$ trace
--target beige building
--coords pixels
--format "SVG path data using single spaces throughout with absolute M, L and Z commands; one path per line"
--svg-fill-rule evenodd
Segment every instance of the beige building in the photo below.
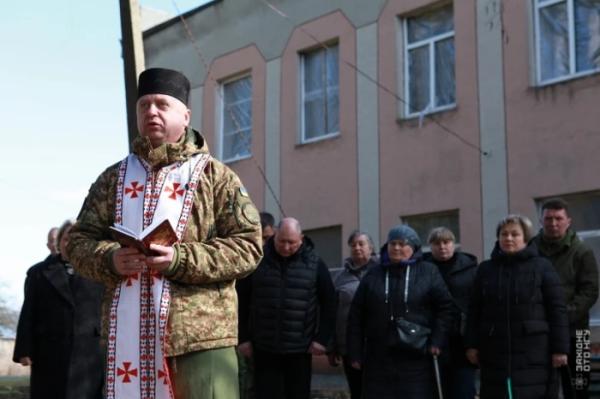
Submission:
M 559 195 L 570 201 L 575 228 L 600 253 L 600 178 L 598 174 L 600 134 L 600 0 L 462 0 L 458 1 L 396 0 L 216 0 L 183 15 L 159 24 L 144 33 L 146 65 L 179 69 L 192 79 L 192 124 L 205 134 L 213 153 L 239 174 L 258 206 L 280 218 L 281 212 L 299 219 L 331 267 L 337 266 L 348 253 L 344 240 L 356 227 L 371 232 L 379 245 L 390 227 L 404 220 L 425 236 L 430 226 L 447 225 L 457 233 L 462 249 L 486 258 L 495 242 L 495 224 L 508 213 L 522 213 L 538 221 L 538 207 L 542 199 Z M 594 322 L 600 326 L 600 306 L 594 310 Z

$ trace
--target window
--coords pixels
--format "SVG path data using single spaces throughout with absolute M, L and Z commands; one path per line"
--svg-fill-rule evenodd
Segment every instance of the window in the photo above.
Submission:
M 534 0 L 537 71 L 537 81 L 541 84 L 551 83 L 591 73 L 600 70 L 600 0 Z
M 224 162 L 237 160 L 249 157 L 251 155 L 252 125 L 252 86 L 251 77 L 249 76 L 221 84 L 221 115 L 220 119 L 221 147 L 221 158 Z
M 301 93 L 302 97 L 301 128 L 301 142 L 309 142 L 339 133 L 339 77 L 338 44 L 321 49 L 301 54 Z
M 316 252 L 326 264 L 330 270 L 342 267 L 342 247 L 341 226 L 336 226 L 306 230 L 303 233 L 312 240 Z
M 443 110 L 455 106 L 455 59 L 453 13 L 452 4 L 418 16 L 406 18 L 404 22 L 404 74 L 406 107 L 405 112 L 405 117 L 413 117 L 420 113 L 428 113 Z
M 571 226 L 577 233 L 580 239 L 584 241 L 594 252 L 597 261 L 600 261 L 600 191 L 582 193 L 565 195 L 559 197 L 568 202 L 569 208 L 569 215 L 572 220 Z M 600 326 L 600 301 L 597 301 L 590 311 L 590 324 L 594 326 Z M 541 216 L 541 207 L 543 203 L 547 198 L 536 200 L 536 205 Z
M 456 240 L 455 244 L 459 247 L 460 239 L 459 216 L 458 210 L 451 210 L 440 212 L 423 214 L 406 216 L 401 216 L 401 222 L 406 224 L 413 228 L 417 233 L 422 242 L 424 250 L 428 250 L 429 246 L 427 242 L 428 237 L 431 230 L 436 227 L 445 227 L 449 229 L 454 233 Z

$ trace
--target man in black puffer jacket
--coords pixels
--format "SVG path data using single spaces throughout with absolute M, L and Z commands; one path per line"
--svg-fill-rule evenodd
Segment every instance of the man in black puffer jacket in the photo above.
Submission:
M 450 399 L 472 399 L 475 395 L 475 368 L 467 359 L 465 355 L 466 348 L 464 344 L 464 330 L 469 302 L 478 264 L 477 258 L 473 255 L 455 250 L 455 243 L 456 239 L 452 231 L 444 227 L 437 227 L 431 230 L 428 241 L 432 252 L 424 254 L 422 259 L 436 265 L 452 296 L 455 305 L 459 311 L 449 332 L 448 343 L 448 350 L 442 353 L 441 365 L 442 373 L 442 381 L 444 389 L 444 397 Z
M 244 288 L 238 291 L 245 296 L 238 299 L 250 304 L 249 314 L 240 314 L 240 352 L 246 356 L 253 356 L 255 367 L 255 386 L 257 398 L 282 399 L 308 399 L 310 395 L 311 369 L 312 355 L 323 355 L 333 333 L 335 316 L 335 290 L 328 270 L 325 264 L 315 253 L 312 242 L 302 235 L 300 224 L 294 218 L 285 218 L 281 222 L 274 237 L 267 242 L 264 249 L 265 255 L 255 272 L 245 280 L 239 282 Z

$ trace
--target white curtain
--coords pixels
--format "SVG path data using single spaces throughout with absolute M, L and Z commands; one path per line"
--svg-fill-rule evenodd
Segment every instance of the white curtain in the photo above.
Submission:
M 574 21 L 569 20 L 567 7 L 571 4 L 566 1 L 539 9 L 539 33 L 538 44 L 540 51 L 540 58 L 541 80 L 544 81 L 579 72 L 583 72 L 600 68 L 600 0 L 572 0 Z M 570 32 L 573 32 L 575 45 L 575 63 L 571 66 L 571 61 L 569 44 Z
M 451 5 L 420 16 L 407 19 L 407 35 L 408 49 L 407 53 L 408 71 L 407 81 L 408 85 L 408 111 L 411 114 L 455 103 L 455 62 L 454 39 L 453 35 L 441 38 L 438 36 L 453 32 L 453 9 Z M 434 85 L 433 90 L 433 98 L 431 98 L 432 80 Z
M 250 76 L 223 85 L 222 154 L 224 160 L 233 159 L 251 155 L 252 107 L 252 84 Z
M 310 139 L 339 131 L 339 76 L 338 45 L 304 54 L 302 59 L 304 71 L 303 81 L 304 109 L 304 140 Z

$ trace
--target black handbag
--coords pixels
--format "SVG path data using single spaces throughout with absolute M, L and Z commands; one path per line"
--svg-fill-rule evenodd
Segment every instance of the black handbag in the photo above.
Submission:
M 431 329 L 400 317 L 394 320 L 398 339 L 399 348 L 409 351 L 415 351 L 421 354 L 426 353 L 428 345 L 429 338 L 431 334 Z
M 427 327 L 408 320 L 403 317 L 394 317 L 392 304 L 389 298 L 389 270 L 386 270 L 385 283 L 385 302 L 389 303 L 390 311 L 390 319 L 393 325 L 394 337 L 392 341 L 392 346 L 405 351 L 421 354 L 425 354 L 427 350 L 431 333 L 431 329 Z M 408 313 L 408 298 L 409 286 L 410 264 L 406 271 L 404 293 L 404 302 L 406 309 L 405 313 Z

